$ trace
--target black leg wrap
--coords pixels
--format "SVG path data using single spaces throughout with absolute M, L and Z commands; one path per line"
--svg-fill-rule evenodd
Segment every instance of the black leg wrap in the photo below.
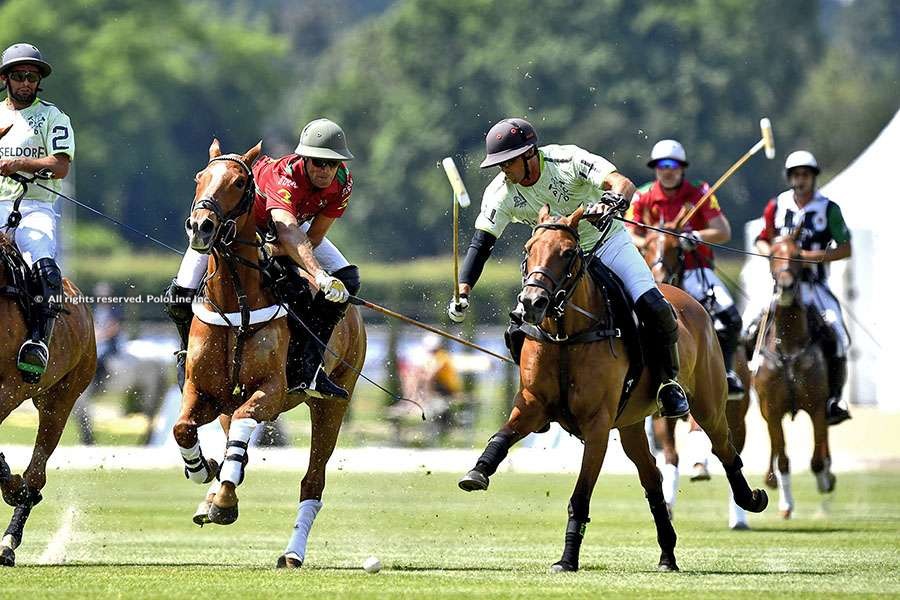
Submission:
M 512 434 L 498 432 L 491 437 L 484 451 L 476 463 L 475 469 L 487 476 L 493 475 L 499 465 L 505 458 L 512 443 Z
M 23 536 L 24 527 L 34 505 L 26 504 L 15 506 L 9 525 L 6 530 L 5 534 L 13 537 L 15 541 L 14 547 L 18 547 L 21 543 Z
M 646 493 L 647 501 L 656 526 L 657 538 L 661 551 L 659 566 L 660 570 L 678 570 L 674 554 L 674 550 L 677 540 L 677 536 L 671 522 L 666 504 L 661 489 Z
M 197 290 L 182 287 L 176 284 L 174 278 L 163 294 L 163 307 L 164 311 L 175 324 L 181 341 L 181 350 L 187 349 L 188 336 L 193 316 L 191 305 Z
M 768 503 L 768 498 L 766 492 L 759 489 L 755 490 L 751 490 L 741 470 L 743 466 L 743 464 L 739 454 L 731 465 L 723 465 L 736 504 L 744 509 L 755 513 L 762 512 L 766 507 Z
M 566 528 L 564 549 L 561 558 L 554 566 L 557 570 L 564 571 L 577 571 L 579 567 L 580 550 L 589 520 L 580 520 L 570 516 Z

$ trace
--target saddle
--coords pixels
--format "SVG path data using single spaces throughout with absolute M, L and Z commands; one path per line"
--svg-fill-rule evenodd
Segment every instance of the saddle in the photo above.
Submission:
M 6 274 L 8 283 L 0 287 L 0 296 L 11 298 L 15 300 L 21 311 L 26 323 L 30 326 L 34 309 L 31 290 L 32 284 L 31 270 L 15 245 L 8 241 L 0 241 L 0 260 L 2 260 L 2 267 Z
M 617 413 L 621 413 L 633 391 L 639 382 L 645 363 L 643 347 L 651 341 L 645 339 L 642 343 L 640 330 L 632 301 L 617 276 L 598 260 L 591 260 L 586 269 L 594 283 L 600 287 L 607 304 L 609 319 L 607 323 L 600 323 L 594 328 L 571 338 L 560 340 L 551 337 L 540 328 L 524 322 L 514 313 L 510 313 L 511 322 L 505 334 L 506 345 L 517 365 L 520 361 L 522 347 L 526 338 L 545 343 L 569 345 L 579 343 L 587 343 L 620 336 L 624 343 L 629 362 L 629 367 L 624 381 Z

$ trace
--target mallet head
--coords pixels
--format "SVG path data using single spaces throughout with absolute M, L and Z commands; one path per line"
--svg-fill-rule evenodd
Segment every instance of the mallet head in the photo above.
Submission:
M 760 121 L 760 126 L 765 153 L 767 159 L 773 159 L 775 156 L 775 146 L 772 125 L 769 119 L 764 117 Z
M 470 199 L 462 179 L 452 157 L 447 157 L 442 160 L 442 165 L 453 189 L 457 202 L 461 208 L 467 208 L 470 204 Z

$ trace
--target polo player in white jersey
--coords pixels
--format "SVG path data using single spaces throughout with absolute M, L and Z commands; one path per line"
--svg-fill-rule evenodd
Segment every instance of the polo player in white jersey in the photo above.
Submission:
M 476 229 L 459 276 L 459 302 L 451 300 L 448 309 L 449 318 L 461 323 L 469 303 L 469 296 L 497 240 L 511 221 L 536 226 L 540 209 L 546 204 L 553 215 L 570 215 L 578 206 L 586 205 L 586 214 L 602 212 L 610 202 L 624 211 L 635 191 L 634 184 L 605 159 L 573 145 L 550 145 L 538 147 L 537 132 L 525 119 L 512 118 L 502 120 L 491 128 L 486 137 L 486 158 L 481 164 L 482 169 L 497 166 L 502 170 L 484 191 L 481 210 L 475 224 Z M 650 371 L 658 385 L 657 398 L 661 415 L 668 418 L 681 417 L 690 411 L 685 392 L 677 380 L 679 365 L 677 345 L 677 324 L 673 309 L 657 287 L 653 275 L 620 222 L 612 219 L 602 232 L 584 218 L 578 226 L 581 247 L 618 276 L 632 300 L 641 325 L 653 336 L 655 343 L 648 353 Z

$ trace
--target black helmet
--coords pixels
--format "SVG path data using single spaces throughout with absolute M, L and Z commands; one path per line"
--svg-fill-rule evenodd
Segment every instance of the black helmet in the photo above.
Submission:
M 486 157 L 480 165 L 481 169 L 494 166 L 521 155 L 537 145 L 538 139 L 536 131 L 528 121 L 518 118 L 509 118 L 499 122 L 492 127 L 486 137 Z
M 17 43 L 7 48 L 2 54 L 2 58 L 0 58 L 0 74 L 6 74 L 11 67 L 17 64 L 31 64 L 37 66 L 40 72 L 42 78 L 49 76 L 52 70 L 51 65 L 44 60 L 41 53 L 38 48 L 30 44 L 24 43 Z

